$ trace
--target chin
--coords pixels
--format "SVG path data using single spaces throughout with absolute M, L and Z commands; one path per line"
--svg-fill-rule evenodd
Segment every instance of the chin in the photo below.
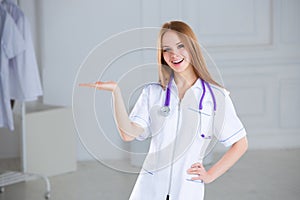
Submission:
M 173 66 L 170 68 L 172 68 L 174 72 L 178 73 L 185 72 L 188 68 L 190 66 Z

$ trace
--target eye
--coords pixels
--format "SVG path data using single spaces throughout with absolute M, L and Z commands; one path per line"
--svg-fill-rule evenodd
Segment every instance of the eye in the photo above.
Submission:
M 163 52 L 170 52 L 171 50 L 171 48 L 163 48 Z
M 183 48 L 184 48 L 184 44 L 179 44 L 177 47 L 178 49 Z

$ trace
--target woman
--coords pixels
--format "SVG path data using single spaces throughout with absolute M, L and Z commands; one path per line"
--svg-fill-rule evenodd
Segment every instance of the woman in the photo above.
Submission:
M 141 140 L 151 137 L 150 149 L 131 195 L 130 199 L 134 200 L 155 199 L 204 199 L 204 183 L 210 183 L 226 172 L 244 154 L 248 147 L 245 129 L 236 114 L 228 92 L 223 87 L 213 80 L 208 70 L 195 34 L 188 25 L 180 21 L 171 21 L 163 25 L 159 34 L 158 45 L 159 83 L 146 85 L 129 117 L 118 86 L 115 82 L 100 82 L 88 84 L 82 84 L 82 86 L 94 87 L 98 89 L 112 91 L 115 119 L 121 137 L 124 141 Z M 207 136 L 208 132 L 212 132 L 222 144 L 230 147 L 220 160 L 207 171 L 202 164 L 205 150 L 208 144 L 206 139 L 211 139 L 212 135 Z M 196 108 L 199 103 L 199 111 L 195 112 Z

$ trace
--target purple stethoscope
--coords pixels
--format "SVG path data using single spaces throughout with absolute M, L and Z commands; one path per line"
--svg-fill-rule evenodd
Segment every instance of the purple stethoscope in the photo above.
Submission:
M 170 97 L 171 89 L 170 89 L 172 85 L 173 76 L 172 76 L 168 84 L 166 91 L 166 96 L 164 104 L 165 105 L 161 107 L 160 111 L 161 115 L 165 116 L 166 118 L 169 115 L 170 111 Z M 206 87 L 207 87 L 209 89 L 213 102 L 213 110 L 216 111 L 216 101 L 215 96 L 210 85 L 208 83 L 201 79 L 201 80 L 203 91 L 202 95 L 200 99 L 199 106 L 199 111 L 202 111 L 203 107 L 203 100 L 206 93 Z M 205 88 L 205 84 L 206 86 Z

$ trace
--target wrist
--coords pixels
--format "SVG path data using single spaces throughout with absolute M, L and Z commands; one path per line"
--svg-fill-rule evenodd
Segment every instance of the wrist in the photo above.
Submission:
M 120 94 L 120 89 L 118 85 L 116 84 L 114 88 L 112 90 L 113 95 Z
M 218 175 L 217 174 L 212 171 L 214 170 L 208 170 L 207 172 L 209 177 L 209 181 L 208 182 L 210 183 L 214 181 L 218 178 Z

